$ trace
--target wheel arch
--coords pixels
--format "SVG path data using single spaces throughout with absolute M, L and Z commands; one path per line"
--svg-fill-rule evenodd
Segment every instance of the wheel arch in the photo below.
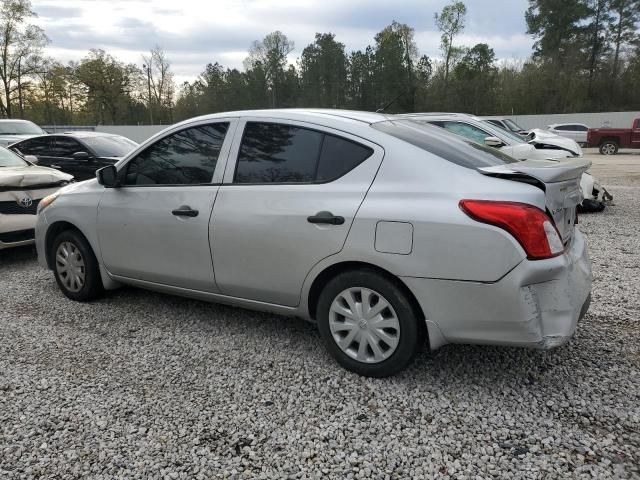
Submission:
M 359 261 L 342 261 L 328 266 L 316 275 L 309 289 L 307 297 L 307 305 L 309 316 L 312 320 L 316 320 L 316 311 L 318 302 L 321 292 L 324 287 L 331 279 L 344 272 L 353 270 L 364 269 L 375 272 L 392 282 L 400 288 L 410 301 L 417 316 L 423 321 L 426 317 L 420 305 L 412 291 L 409 288 L 400 278 L 383 268 L 367 262 Z
M 45 237 L 45 255 L 48 268 L 53 270 L 52 254 L 51 249 L 52 249 L 55 238 L 61 233 L 68 230 L 74 230 L 81 234 L 91 246 L 91 243 L 81 230 L 77 226 L 70 222 L 62 220 L 60 220 L 51 224 L 47 229 Z M 95 248 L 94 253 L 95 255 Z

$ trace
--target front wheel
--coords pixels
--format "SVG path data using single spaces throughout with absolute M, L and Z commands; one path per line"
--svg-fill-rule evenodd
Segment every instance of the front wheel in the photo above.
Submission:
M 73 300 L 80 301 L 86 301 L 94 299 L 102 293 L 103 287 L 97 261 L 89 243 L 78 231 L 67 230 L 60 233 L 54 240 L 51 253 L 52 257 L 52 263 L 57 284 L 64 295 Z
M 375 377 L 384 377 L 392 375 L 404 369 L 412 360 L 424 341 L 424 323 L 413 307 L 408 297 L 396 283 L 373 271 L 363 269 L 346 272 L 337 276 L 327 284 L 320 295 L 317 312 L 318 328 L 326 347 L 333 357 L 345 368 L 361 375 Z
M 612 141 L 604 141 L 600 146 L 599 150 L 602 155 L 613 155 L 617 153 L 618 151 L 618 145 L 616 142 Z

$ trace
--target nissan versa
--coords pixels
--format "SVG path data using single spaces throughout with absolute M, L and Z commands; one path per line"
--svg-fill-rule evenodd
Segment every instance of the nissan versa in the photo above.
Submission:
M 576 207 L 581 201 L 579 180 L 590 163 L 582 159 L 517 161 L 493 149 L 469 142 L 440 128 L 374 113 L 325 110 L 271 110 L 216 114 L 195 118 L 168 128 L 134 150 L 114 166 L 102 167 L 94 180 L 70 185 L 40 201 L 36 240 L 40 264 L 52 269 L 61 291 L 72 300 L 85 301 L 122 284 L 315 320 L 328 350 L 343 367 L 366 376 L 390 376 L 406 367 L 427 338 L 432 350 L 448 343 L 477 343 L 552 348 L 569 340 L 589 304 L 592 277 L 585 241 L 577 226 Z

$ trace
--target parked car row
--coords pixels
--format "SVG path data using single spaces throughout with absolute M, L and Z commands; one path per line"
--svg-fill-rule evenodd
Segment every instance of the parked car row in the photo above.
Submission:
M 195 118 L 172 126 L 140 145 L 118 136 L 84 132 L 34 136 L 14 143 L 0 156 L 0 208 L 0 235 L 11 234 L 0 248 L 35 241 L 40 265 L 52 270 L 60 290 L 72 300 L 87 301 L 124 284 L 206 300 L 301 317 L 316 322 L 328 352 L 345 368 L 367 376 L 389 376 L 405 368 L 426 340 L 432 350 L 448 343 L 477 343 L 552 348 L 567 342 L 589 307 L 592 276 L 585 241 L 577 227 L 577 211 L 600 187 L 586 172 L 590 165 L 576 141 L 541 130 L 523 132 L 498 126 L 497 119 L 458 114 L 422 114 L 390 115 L 337 110 L 289 110 L 227 112 Z

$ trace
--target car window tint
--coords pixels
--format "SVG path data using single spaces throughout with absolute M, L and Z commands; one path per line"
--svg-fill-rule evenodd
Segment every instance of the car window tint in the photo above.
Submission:
M 574 128 L 572 128 L 576 131 L 586 131 L 589 129 L 586 126 L 582 125 L 574 125 Z
M 30 139 L 22 142 L 15 147 L 24 155 L 49 155 L 51 152 L 51 138 L 45 137 Z
M 326 182 L 334 180 L 346 174 L 373 154 L 373 149 L 345 139 L 332 135 L 326 134 L 324 140 L 316 177 L 316 181 L 322 182 Z
M 569 125 L 559 125 L 554 128 L 557 130 L 564 131 L 568 131 L 572 129 Z
M 88 153 L 87 149 L 83 146 L 76 140 L 72 138 L 66 137 L 56 137 L 54 143 L 52 150 L 51 156 L 58 157 L 72 157 L 73 154 L 80 151 L 84 151 Z
M 238 156 L 234 183 L 304 183 L 314 181 L 323 137 L 323 133 L 290 125 L 272 123 L 247 122 Z
M 149 147 L 128 163 L 126 177 L 124 183 L 128 185 L 182 185 L 211 183 L 221 148 L 229 125 L 228 123 L 217 123 L 208 125 L 193 127 L 177 132 L 162 139 Z
M 464 138 L 453 135 L 436 126 L 432 126 L 420 121 L 408 120 L 389 120 L 373 124 L 372 128 L 390 135 L 452 163 L 468 168 L 475 169 L 485 167 L 519 162 L 516 159 L 500 152 L 498 149 L 487 147 Z

